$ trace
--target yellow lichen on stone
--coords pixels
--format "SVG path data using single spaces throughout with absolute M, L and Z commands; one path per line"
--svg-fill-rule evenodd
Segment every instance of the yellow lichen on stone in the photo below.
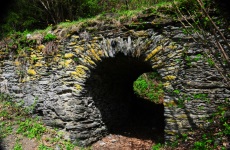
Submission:
M 65 62 L 65 66 L 69 66 L 69 65 L 72 61 L 72 59 L 67 60 Z
M 73 42 L 69 43 L 69 47 L 70 46 L 76 45 L 76 42 Z
M 28 69 L 30 70 L 27 70 L 27 74 L 32 76 L 35 75 L 36 75 L 36 71 L 32 69 Z
M 185 114 L 180 114 L 182 115 L 178 115 L 177 118 L 184 119 L 188 118 L 189 117 Z
M 77 39 L 79 39 L 81 37 L 74 35 L 73 34 L 72 38 Z
M 159 65 L 153 65 L 152 68 L 155 69 L 159 67 Z
M 86 42 L 86 39 L 83 39 L 79 42 Z
M 92 49 L 91 44 L 87 44 L 87 48 L 90 49 Z
M 93 62 L 89 56 L 85 56 L 81 55 L 82 60 L 84 63 L 88 63 L 92 65 L 96 65 L 94 61 Z
M 46 47 L 44 45 L 40 45 L 36 47 L 38 48 L 37 49 L 40 51 L 44 49 Z
M 145 59 L 145 61 L 147 61 L 157 53 L 161 50 L 162 50 L 162 45 L 161 45 L 157 47 L 150 53 L 149 53 Z
M 21 63 L 17 60 L 13 63 L 17 66 L 21 65 Z
M 97 43 L 93 43 L 92 45 L 94 46 L 91 46 L 95 49 L 96 49 L 100 50 L 101 48 L 101 46 Z
M 132 35 L 133 35 L 137 37 L 144 37 L 148 36 L 148 32 L 144 31 L 136 31 L 136 32 L 133 30 L 128 31 L 132 33 Z
M 76 71 L 75 72 L 71 72 L 71 75 L 76 78 L 85 78 L 86 76 L 86 71 L 84 70 L 88 70 L 88 68 L 84 66 L 80 65 L 76 67 Z
M 35 54 L 33 54 L 29 56 L 32 58 L 37 57 Z
M 67 53 L 63 56 L 66 58 L 71 58 L 75 55 L 72 53 Z
M 93 37 L 92 40 L 99 40 L 103 38 L 100 37 Z
M 85 77 L 86 75 L 86 73 L 84 69 L 80 67 L 77 67 L 76 70 L 77 75 L 76 73 L 76 75 L 81 78 L 81 77 Z
M 75 47 L 75 51 L 78 55 L 79 54 L 84 51 L 84 48 L 80 46 L 75 46 L 74 49 Z
M 177 135 L 178 133 L 171 130 L 164 130 L 165 133 L 171 135 Z
M 170 45 L 165 48 L 173 49 L 176 49 L 178 47 L 175 45 Z
M 31 80 L 29 76 L 27 77 L 22 79 L 21 82 L 23 83 Z
M 55 62 L 59 62 L 61 58 L 56 56 L 53 58 L 54 63 Z
M 173 80 L 177 77 L 176 76 L 170 75 L 166 76 L 162 79 L 169 80 Z
M 38 59 L 37 55 L 33 54 L 31 55 L 30 56 L 32 61 L 34 61 L 38 60 Z
M 91 52 L 96 60 L 101 61 L 101 59 L 95 51 L 94 49 L 91 49 Z
M 160 40 L 160 43 L 165 43 L 169 40 L 165 38 L 164 38 Z
M 82 86 L 78 84 L 76 84 L 74 85 L 77 90 L 82 90 Z
M 38 67 L 42 67 L 44 65 L 40 62 L 38 62 L 33 66 Z
M 91 49 L 95 49 L 95 44 L 93 43 L 89 44 L 91 45 Z
M 64 66 L 64 61 L 59 62 L 60 65 L 63 66 Z
M 176 55 L 174 53 L 170 53 L 166 56 L 169 58 L 171 58 Z
M 162 85 L 165 87 L 168 87 L 172 85 L 168 82 L 166 82 Z
M 152 60 L 155 62 L 159 61 L 160 58 L 158 57 L 152 57 L 151 61 Z
M 81 68 L 85 70 L 89 70 L 89 68 L 87 68 L 87 67 L 82 65 L 78 65 L 76 68 L 76 69 Z
M 160 68 L 165 64 L 161 62 L 156 65 L 153 65 L 152 67 L 153 69 Z
M 174 100 L 170 100 L 169 102 L 164 102 L 163 105 L 169 107 L 177 106 L 177 105 Z
M 103 58 L 104 54 L 103 50 L 98 50 L 98 54 L 101 58 L 102 56 Z
M 74 72 L 70 74 L 73 76 L 71 77 L 75 78 L 76 81 L 82 81 L 82 78 L 78 78 L 80 77 L 76 76 L 76 72 Z
M 68 59 L 70 60 L 65 60 L 60 62 L 59 64 L 65 67 L 68 67 L 72 61 L 72 59 Z
M 72 76 L 78 75 L 76 74 L 78 73 L 74 71 L 70 73 Z

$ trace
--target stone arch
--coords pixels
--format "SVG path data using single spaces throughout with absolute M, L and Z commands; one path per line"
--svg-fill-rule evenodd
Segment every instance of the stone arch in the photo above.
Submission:
M 181 58 L 183 48 L 179 45 L 167 38 L 154 32 L 153 30 L 133 32 L 132 30 L 126 37 L 110 37 L 96 36 L 89 39 L 85 39 L 77 35 L 72 35 L 70 39 L 65 44 L 64 51 L 67 52 L 65 58 L 77 56 L 79 60 L 75 70 L 66 72 L 72 79 L 72 90 L 74 93 L 71 99 L 68 99 L 67 106 L 63 112 L 64 114 L 62 120 L 66 122 L 65 129 L 70 132 L 71 139 L 74 140 L 78 139 L 81 145 L 87 145 L 98 140 L 109 132 L 113 132 L 115 128 L 117 128 L 128 119 L 129 113 L 133 113 L 127 105 L 133 97 L 132 84 L 135 79 L 144 72 L 157 71 L 162 77 L 166 89 L 173 89 L 172 84 L 177 77 L 178 69 L 180 65 L 177 60 Z M 161 112 L 163 121 L 164 123 L 163 106 L 158 106 L 136 99 L 136 104 L 132 109 L 138 106 L 147 108 L 149 105 L 150 109 L 154 108 L 155 113 Z M 171 99 L 165 99 L 165 103 Z M 66 92 L 62 89 L 61 94 Z M 128 97 L 121 98 L 121 96 L 126 96 Z M 127 101 L 121 101 L 125 99 Z
M 107 130 L 106 133 L 112 133 L 122 135 L 138 137 L 144 139 L 154 139 L 154 130 L 156 134 L 161 129 L 161 138 L 159 135 L 158 139 L 163 139 L 164 119 L 163 108 L 163 104 L 154 104 L 154 103 L 138 97 L 134 94 L 133 87 L 133 83 L 141 73 L 152 71 L 151 65 L 149 63 L 143 62 L 134 58 L 126 56 L 122 54 L 118 54 L 115 58 L 107 58 L 98 64 L 96 68 L 91 71 L 91 75 L 87 80 L 85 85 L 86 93 L 89 97 L 91 97 L 97 109 L 100 111 L 101 119 L 103 123 Z
M 167 142 L 173 141 L 177 135 L 190 132 L 193 129 L 207 127 L 209 126 L 205 121 L 216 109 L 218 105 L 229 101 L 229 87 L 224 82 L 223 78 L 218 70 L 214 68 L 207 62 L 205 54 L 206 46 L 198 42 L 199 39 L 197 35 L 187 35 L 183 32 L 183 28 L 179 23 L 166 18 L 167 22 L 155 24 L 150 18 L 160 19 L 154 15 L 149 17 L 143 17 L 146 21 L 132 25 L 126 24 L 120 28 L 111 24 L 96 25 L 96 28 L 92 27 L 87 27 L 80 31 L 88 29 L 90 33 L 84 32 L 78 35 L 78 29 L 73 26 L 70 29 L 74 35 L 67 35 L 64 40 L 47 44 L 32 47 L 26 55 L 18 56 L 18 58 L 12 57 L 4 47 L 0 49 L 0 53 L 4 55 L 0 59 L 0 82 L 1 88 L 0 92 L 9 93 L 14 96 L 15 101 L 19 101 L 24 100 L 26 106 L 36 104 L 34 112 L 42 116 L 43 122 L 47 125 L 59 128 L 65 132 L 65 136 L 82 145 L 88 145 L 96 141 L 108 133 L 114 122 L 107 123 L 110 117 L 102 111 L 107 112 L 104 103 L 105 98 L 109 98 L 98 92 L 92 92 L 99 87 L 99 80 L 108 81 L 113 80 L 113 78 L 108 78 L 103 76 L 103 68 L 110 70 L 113 69 L 113 73 L 117 73 L 121 69 L 118 67 L 113 68 L 114 61 L 125 62 L 116 66 L 123 66 L 123 72 L 114 76 L 123 76 L 119 86 L 123 89 L 130 89 L 130 83 L 139 73 L 147 71 L 157 71 L 161 76 L 165 86 L 163 118 L 165 120 L 164 131 L 164 140 Z M 127 107 L 123 101 L 118 105 L 117 101 L 120 97 L 114 94 L 115 100 L 110 102 L 116 106 L 121 106 L 125 105 L 123 112 Z M 127 77 L 131 74 L 125 70 L 125 66 L 136 68 L 132 75 L 132 80 Z M 51 32 L 57 34 L 64 34 L 65 30 L 57 29 Z M 120 95 L 134 97 L 129 90 L 129 93 Z M 110 93 L 112 86 L 106 89 L 105 93 Z M 205 99 L 197 98 L 197 95 L 205 95 Z M 115 114 L 111 113 L 115 119 L 119 111 Z M 178 94 L 174 93 L 176 90 L 181 92 Z M 111 77 L 111 72 L 106 74 Z M 211 33 L 209 39 L 213 39 Z M 94 78 L 98 83 L 94 84 Z M 213 44 L 213 51 L 215 48 L 215 44 Z M 182 107 L 179 106 L 182 101 Z M 58 49 L 52 49 L 58 47 Z

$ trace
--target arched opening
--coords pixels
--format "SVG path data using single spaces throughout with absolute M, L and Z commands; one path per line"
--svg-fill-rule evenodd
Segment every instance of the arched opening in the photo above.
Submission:
M 153 71 L 150 63 L 145 61 L 140 58 L 134 58 L 130 56 L 126 56 L 122 54 L 117 54 L 116 57 L 103 59 L 101 63 L 100 61 L 95 68 L 91 70 L 90 76 L 86 82 L 86 94 L 92 98 L 96 106 L 99 110 L 101 115 L 102 120 L 107 128 L 109 133 L 113 134 L 117 134 L 144 139 L 150 139 L 164 142 L 163 141 L 164 125 L 164 109 L 163 104 L 157 104 L 153 102 L 147 100 L 138 96 L 134 93 L 133 86 L 134 81 L 143 73 Z

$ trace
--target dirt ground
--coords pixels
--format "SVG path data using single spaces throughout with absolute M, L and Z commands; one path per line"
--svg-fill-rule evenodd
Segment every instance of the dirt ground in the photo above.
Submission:
M 120 135 L 111 134 L 98 141 L 92 145 L 90 149 L 93 150 L 151 150 L 152 145 L 154 145 L 154 142 L 151 140 L 144 140 L 132 137 L 130 137 L 124 136 Z M 18 142 L 23 145 L 22 146 L 23 150 L 38 150 L 39 142 L 33 139 L 29 139 L 25 137 L 19 137 L 15 135 L 9 135 L 4 139 L 0 145 L 0 150 L 13 150 L 13 149 L 17 142 Z M 54 147 L 54 150 L 60 150 L 56 147 Z M 73 150 L 79 150 L 82 148 L 76 148 Z
M 127 137 L 126 136 L 110 134 L 111 135 L 109 135 L 105 137 L 101 140 L 92 145 L 92 149 L 95 150 L 150 150 L 152 146 L 155 143 L 151 140 L 142 140 L 137 138 Z
M 37 143 L 39 142 L 34 139 L 30 139 L 25 137 L 20 136 L 22 137 L 19 137 L 15 135 L 10 135 L 8 136 L 4 139 L 3 140 L 0 145 L 1 145 L 0 148 L 0 150 L 13 150 L 15 145 L 16 145 L 17 141 L 18 142 L 22 145 L 23 150 L 37 150 L 39 144 Z

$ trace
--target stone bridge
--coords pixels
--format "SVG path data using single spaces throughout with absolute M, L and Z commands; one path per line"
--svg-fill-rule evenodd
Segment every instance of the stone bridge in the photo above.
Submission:
M 30 46 L 30 50 L 26 52 L 21 52 L 18 56 L 11 53 L 0 62 L 1 92 L 9 93 L 19 102 L 23 101 L 28 106 L 35 106 L 33 112 L 41 116 L 45 124 L 63 130 L 68 138 L 82 145 L 88 145 L 111 133 L 133 136 L 145 139 L 153 138 L 157 140 L 166 141 L 174 140 L 176 136 L 188 132 L 192 132 L 192 129 L 202 128 L 209 126 L 204 122 L 215 111 L 216 106 L 229 99 L 230 95 L 229 87 L 225 85 L 222 78 L 216 69 L 208 62 L 203 53 L 204 49 L 201 44 L 196 43 L 192 37 L 184 33 L 181 24 L 170 20 L 165 23 L 155 24 L 147 21 L 138 26 L 124 26 L 120 27 L 108 26 L 96 27 L 96 30 L 90 30 L 94 26 L 83 28 L 77 32 L 73 32 L 63 39 L 59 39 L 58 43 L 50 42 L 42 44 L 38 43 Z M 136 97 L 133 90 L 133 82 L 142 74 L 148 72 L 156 72 L 160 74 L 164 87 L 164 100 L 163 104 L 158 104 Z M 51 32 L 58 35 L 66 31 L 57 29 Z M 6 49 L 2 46 L 1 55 L 6 54 Z

